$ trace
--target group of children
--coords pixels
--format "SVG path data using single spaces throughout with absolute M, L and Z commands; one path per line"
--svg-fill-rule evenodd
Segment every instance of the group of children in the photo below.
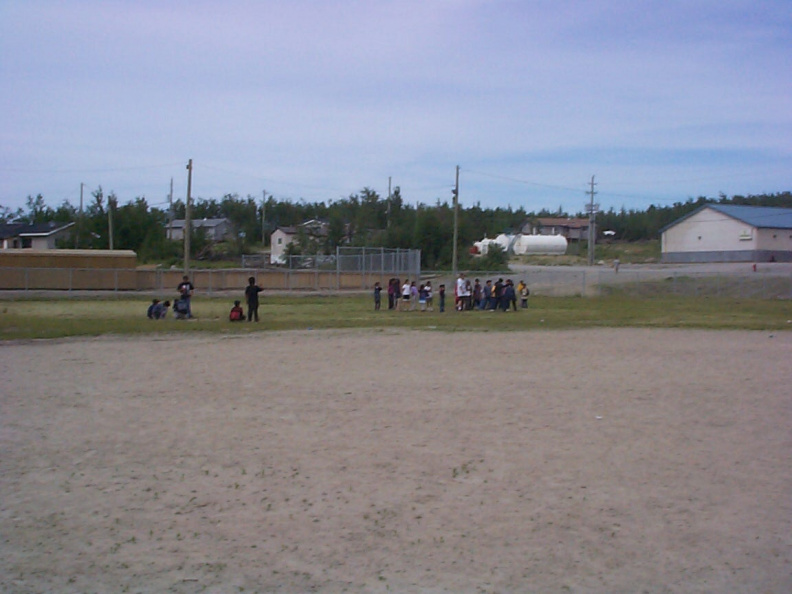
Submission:
M 193 318 L 190 303 L 194 288 L 188 277 L 184 276 L 182 281 L 177 288 L 179 295 L 173 304 L 173 311 L 175 319 L 184 319 Z M 259 305 L 259 294 L 264 290 L 255 283 L 255 277 L 249 277 L 249 283 L 245 290 L 245 297 L 248 308 L 247 321 L 259 321 L 258 309 Z M 147 318 L 156 320 L 166 319 L 171 306 L 170 300 L 162 302 L 155 298 L 149 306 L 147 312 Z M 229 321 L 245 321 L 245 314 L 240 300 L 236 300 L 229 313 Z
M 407 280 L 402 286 L 398 278 L 390 278 L 387 291 L 389 310 L 408 311 L 413 311 L 419 308 L 423 311 L 434 311 L 434 291 L 430 281 L 416 287 L 416 283 Z M 378 281 L 374 286 L 374 305 L 376 310 L 381 309 L 381 297 L 382 287 Z M 439 304 L 439 311 L 445 311 L 445 285 L 441 284 L 438 288 Z
M 468 279 L 461 273 L 455 284 L 454 297 L 454 306 L 457 311 L 474 310 L 508 311 L 510 307 L 517 312 L 517 297 L 519 296 L 521 308 L 527 308 L 530 291 L 522 279 L 515 288 L 511 278 L 504 281 L 501 277 L 494 283 L 488 279 L 483 286 L 477 278 L 472 285 Z M 434 295 L 430 280 L 416 287 L 416 282 L 406 281 L 402 286 L 399 279 L 393 278 L 389 280 L 387 292 L 389 310 L 408 311 L 433 311 Z M 375 310 L 381 310 L 381 296 L 382 288 L 379 282 L 375 282 L 373 294 Z M 444 283 L 438 286 L 439 312 L 445 312 L 446 289 Z
M 147 312 L 147 318 L 156 320 L 166 319 L 172 303 L 169 300 L 161 301 L 155 298 L 149 306 Z M 173 303 L 173 314 L 176 319 L 187 319 L 192 317 L 188 304 L 184 299 L 176 299 Z
M 252 321 L 259 322 L 258 310 L 259 306 L 259 294 L 264 290 L 256 284 L 255 277 L 250 276 L 248 280 L 248 285 L 245 289 L 245 298 L 248 309 L 247 316 L 247 321 Z M 232 308 L 229 313 L 229 321 L 233 322 L 245 320 L 245 315 L 240 300 L 236 300 Z

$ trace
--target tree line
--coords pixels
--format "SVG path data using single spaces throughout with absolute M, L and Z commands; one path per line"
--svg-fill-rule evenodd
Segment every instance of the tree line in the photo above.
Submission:
M 232 239 L 218 244 L 210 243 L 199 229 L 193 229 L 191 236 L 191 257 L 198 259 L 228 259 L 255 252 L 268 245 L 269 234 L 277 227 L 296 226 L 310 218 L 327 221 L 329 233 L 319 241 L 302 236 L 293 249 L 307 253 L 333 253 L 338 245 L 421 249 L 423 268 L 432 269 L 448 268 L 452 259 L 453 227 L 453 205 L 439 200 L 433 205 L 405 204 L 398 186 L 389 199 L 368 188 L 340 200 L 316 202 L 277 200 L 271 195 L 264 201 L 229 193 L 220 199 L 196 199 L 191 206 L 191 219 L 226 218 L 230 222 Z M 142 262 L 176 263 L 183 255 L 183 242 L 167 240 L 166 226 L 171 219 L 185 219 L 186 204 L 181 200 L 174 200 L 172 210 L 151 207 L 143 196 L 121 205 L 114 193 L 106 194 L 100 186 L 94 191 L 82 213 L 67 200 L 55 208 L 47 205 L 42 195 L 27 196 L 26 209 L 12 210 L 0 205 L 0 222 L 74 222 L 71 237 L 63 241 L 61 247 L 96 249 L 108 249 L 110 238 L 109 220 L 113 220 L 113 248 L 134 250 Z M 599 212 L 596 217 L 597 229 L 614 231 L 616 240 L 635 241 L 657 239 L 662 228 L 707 203 L 792 207 L 792 192 L 770 194 L 690 199 L 667 206 L 650 206 L 645 210 L 620 208 Z M 486 208 L 477 205 L 460 206 L 458 216 L 458 249 L 461 265 L 469 264 L 467 248 L 484 237 L 494 237 L 501 233 L 517 233 L 526 221 L 546 217 L 586 217 L 581 213 L 569 213 L 562 210 L 527 212 L 522 208 Z

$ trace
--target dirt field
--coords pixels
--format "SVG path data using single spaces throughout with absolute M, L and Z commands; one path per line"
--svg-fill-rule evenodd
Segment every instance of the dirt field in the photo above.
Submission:
M 620 329 L 517 333 L 373 331 L 292 332 L 241 337 L 119 338 L 0 344 L 0 589 L 4 592 L 772 592 L 792 592 L 792 333 Z

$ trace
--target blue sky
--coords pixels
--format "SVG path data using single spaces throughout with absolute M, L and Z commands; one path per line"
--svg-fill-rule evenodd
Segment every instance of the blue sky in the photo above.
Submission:
M 264 190 L 280 199 L 332 202 L 369 187 L 387 196 L 389 177 L 408 203 L 450 201 L 456 166 L 460 165 L 460 203 L 582 212 L 592 174 L 601 208 L 644 208 L 698 197 L 792 191 L 792 4 L 791 0 L 581 1 L 431 0 L 150 1 L 0 0 L 0 206 L 24 207 L 26 196 L 41 193 L 50 206 L 79 201 L 80 184 L 115 192 L 122 203 L 143 195 L 151 205 L 165 206 L 172 177 L 177 199 L 186 196 L 188 158 L 194 161 L 193 197 L 220 198 L 228 192 L 260 199 Z

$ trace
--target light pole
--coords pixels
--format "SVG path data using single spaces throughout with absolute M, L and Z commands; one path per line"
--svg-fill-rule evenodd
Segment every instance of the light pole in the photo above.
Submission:
M 454 280 L 456 280 L 458 268 L 458 249 L 457 245 L 458 241 L 458 213 L 459 191 L 459 173 L 460 167 L 456 165 L 456 177 L 455 186 L 453 190 L 453 235 L 452 258 L 452 271 Z

